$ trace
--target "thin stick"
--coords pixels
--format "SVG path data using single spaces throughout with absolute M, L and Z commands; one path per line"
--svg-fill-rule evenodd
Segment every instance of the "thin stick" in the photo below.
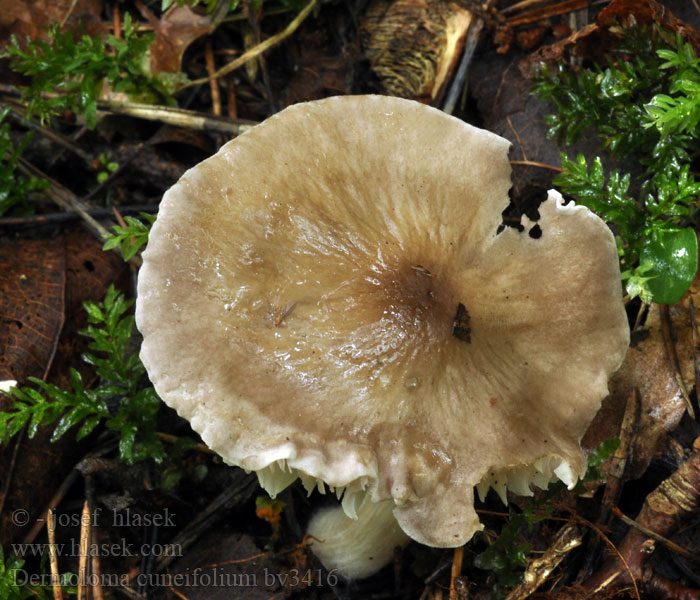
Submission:
M 121 30 L 121 18 L 119 10 L 119 5 L 116 3 L 114 3 L 113 8 L 113 21 L 114 37 L 119 40 L 122 39 Z
M 533 593 L 545 582 L 554 570 L 572 550 L 581 545 L 583 534 L 579 526 L 573 523 L 567 523 L 556 535 L 552 544 L 540 557 L 532 560 L 527 566 L 522 582 L 508 594 L 505 600 L 525 600 L 532 597 Z
M 542 168 L 552 170 L 558 172 L 563 172 L 564 169 L 543 163 L 527 160 L 511 160 L 509 164 L 515 165 L 530 166 Z
M 87 588 L 88 566 L 87 561 L 89 552 L 90 520 L 90 513 L 87 500 L 85 500 L 82 511 L 81 518 L 80 541 L 79 571 L 78 590 L 78 600 L 87 600 Z
M 555 5 L 533 10 L 518 16 L 508 19 L 507 24 L 513 27 L 539 21 L 552 16 L 571 13 L 576 10 L 587 7 L 589 0 L 566 0 Z
M 15 471 L 15 467 L 19 449 L 23 439 L 25 430 L 24 427 L 16 438 L 10 462 L 5 474 L 5 480 L 0 498 L 0 515 L 2 515 L 6 499 L 8 495 L 11 482 Z
M 506 7 L 499 12 L 504 15 L 519 11 L 532 6 L 536 6 L 540 4 L 545 4 L 555 1 L 553 0 L 523 0 L 520 2 L 518 2 L 510 6 Z
M 222 113 L 221 108 L 221 96 L 218 82 L 214 79 L 210 79 L 209 81 L 212 100 L 213 113 L 217 116 L 221 116 Z M 205 48 L 205 57 L 207 73 L 210 77 L 213 76 L 216 70 L 212 45 L 211 38 L 209 38 L 206 43 Z
M 49 181 L 51 185 L 47 190 L 47 193 L 54 202 L 66 210 L 78 213 L 85 222 L 89 230 L 99 239 L 103 242 L 108 233 L 108 231 L 88 213 L 82 202 L 67 189 L 60 184 L 20 157 L 18 167 L 24 174 L 45 179 Z
M 598 527 L 593 523 L 578 515 L 574 518 L 593 530 L 610 547 L 617 558 L 623 564 L 623 570 L 618 571 L 597 586 L 591 593 L 597 594 L 611 583 L 624 571 L 626 571 L 631 581 L 633 587 L 636 600 L 641 600 L 639 589 L 633 573 L 626 559 L 606 534 Z
M 454 553 L 452 566 L 450 583 L 449 600 L 458 600 L 457 592 L 455 584 L 456 579 L 460 577 L 462 569 L 464 546 L 455 548 Z
M 168 589 L 176 596 L 181 600 L 189 600 L 186 596 L 171 586 L 168 586 L 167 590 Z
M 60 23 L 60 27 L 63 28 L 73 11 L 77 3 L 77 0 L 72 0 L 71 4 L 68 10 L 65 14 L 63 18 Z
M 174 435 L 160 432 L 156 432 L 159 438 L 167 443 L 176 443 L 180 438 Z M 212 454 L 217 454 L 203 443 L 197 443 L 192 449 L 205 453 Z
M 40 135 L 47 138 L 54 143 L 61 146 L 79 157 L 86 165 L 91 166 L 93 162 L 93 156 L 83 150 L 71 141 L 63 136 L 52 130 L 39 124 L 33 119 L 26 119 L 20 107 L 16 108 L 11 108 L 9 115 L 15 122 L 24 127 L 27 127 L 35 131 Z
M 252 121 L 242 120 L 235 120 L 228 118 L 209 115 L 189 110 L 135 103 L 105 102 L 98 102 L 98 108 L 106 112 L 125 115 L 143 119 L 196 130 L 221 132 L 233 135 L 238 135 L 252 128 L 256 123 Z
M 50 509 L 47 514 L 47 527 L 49 546 L 50 566 L 52 587 L 54 600 L 63 600 L 63 596 L 60 581 L 60 576 L 58 566 L 56 545 L 55 532 L 55 524 L 54 511 Z
M 611 509 L 613 515 L 621 520 L 629 526 L 637 529 L 645 535 L 665 545 L 665 546 L 689 560 L 696 563 L 700 563 L 700 556 L 686 549 L 672 541 L 645 527 L 633 519 L 627 516 L 617 507 L 613 506 Z
M 181 89 L 206 83 L 211 80 L 219 78 L 237 69 L 246 64 L 249 60 L 253 59 L 293 34 L 313 10 L 317 4 L 318 0 L 311 0 L 307 5 L 287 27 L 281 32 L 271 37 L 243 54 L 208 77 L 194 80 L 187 83 Z
M 22 217 L 0 217 L 0 227 L 35 226 L 50 225 L 58 223 L 71 222 L 80 219 L 80 216 L 74 213 L 57 212 L 40 215 L 30 215 Z M 159 209 L 157 204 L 145 204 L 141 205 L 132 205 L 120 206 L 119 209 L 122 214 L 132 215 L 141 212 L 155 212 Z M 87 210 L 88 214 L 95 218 L 106 218 L 113 214 L 111 208 L 96 208 Z
M 75 467 L 68 475 L 60 485 L 57 490 L 49 501 L 47 506 L 41 515 L 46 516 L 48 511 L 59 504 L 77 478 L 80 473 Z M 98 458 L 111 451 L 116 447 L 116 443 L 111 441 L 103 445 L 87 454 L 78 464 L 88 458 Z M 38 518 L 29 532 L 22 541 L 25 544 L 32 544 L 43 527 L 44 518 Z
M 662 336 L 667 356 L 673 366 L 675 378 L 677 382 L 682 395 L 686 404 L 686 409 L 691 418 L 695 419 L 695 414 L 682 373 L 679 360 L 675 341 L 676 337 L 673 330 L 673 323 L 670 314 L 670 310 L 668 305 L 659 305 L 660 320 Z
M 529 160 L 526 154 L 525 148 L 518 132 L 515 128 L 510 118 L 510 116 L 506 116 L 507 122 L 511 130 L 515 136 L 523 156 L 523 160 L 529 162 Z
M 455 108 L 457 101 L 466 81 L 469 68 L 475 50 L 478 43 L 479 35 L 484 25 L 484 21 L 482 18 L 474 19 L 470 22 L 462 57 L 451 85 L 447 93 L 443 106 L 443 111 L 448 114 L 452 114 Z
M 99 552 L 94 552 L 91 560 L 92 572 L 94 574 L 94 578 L 90 580 L 95 582 L 94 583 L 91 588 L 94 600 L 105 600 L 101 583 L 102 579 L 101 572 L 101 566 Z M 98 533 L 97 527 L 92 534 L 96 535 Z M 99 547 L 98 542 L 94 546 Z

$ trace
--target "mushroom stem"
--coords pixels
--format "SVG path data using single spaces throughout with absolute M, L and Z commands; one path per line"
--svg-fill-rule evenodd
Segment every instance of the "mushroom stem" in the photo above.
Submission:
M 314 516 L 309 524 L 307 533 L 316 538 L 312 546 L 312 550 L 328 570 L 347 579 L 360 579 L 373 575 L 392 560 L 396 547 L 404 547 L 411 540 L 400 527 L 393 514 L 395 504 L 393 499 L 374 503 L 366 496 L 357 512 L 357 519 L 350 519 L 340 506 L 323 509 Z

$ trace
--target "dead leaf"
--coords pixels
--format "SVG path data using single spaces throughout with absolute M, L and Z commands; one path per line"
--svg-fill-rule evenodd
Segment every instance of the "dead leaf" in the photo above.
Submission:
M 64 320 L 65 253 L 62 239 L 47 240 L 0 240 L 0 380 L 12 379 L 23 380 L 30 376 L 42 378 L 47 374 L 57 347 L 58 339 Z
M 680 20 L 666 7 L 653 0 L 613 0 L 599 14 L 596 21 L 566 38 L 555 43 L 541 48 L 529 56 L 520 66 L 521 71 L 526 77 L 530 77 L 542 62 L 552 69 L 558 63 L 574 55 L 579 61 L 586 60 L 604 64 L 605 55 L 615 46 L 620 35 L 619 26 L 645 26 L 657 25 L 665 29 L 677 32 L 693 44 L 696 49 L 700 49 L 700 31 L 691 25 Z
M 674 430 L 686 411 L 686 401 L 671 357 L 664 341 L 661 319 L 661 307 L 653 305 L 643 329 L 633 334 L 633 342 L 621 367 L 609 382 L 610 395 L 604 402 L 582 441 L 584 448 L 591 449 L 607 439 L 618 435 L 627 398 L 638 388 L 641 398 L 641 411 L 638 431 L 631 454 L 630 479 L 641 477 L 655 454 L 660 450 L 666 434 Z M 693 336 L 689 309 L 690 293 L 682 302 L 670 307 L 673 340 L 678 358 L 683 384 L 687 390 L 692 390 L 695 383 L 695 374 Z M 700 285 L 693 295 L 696 306 L 700 304 Z
M 70 389 L 68 370 L 70 366 L 77 368 L 88 382 L 95 375 L 79 358 L 87 348 L 88 340 L 76 332 L 87 324 L 83 302 L 89 299 L 98 301 L 103 298 L 110 283 L 124 286 L 127 267 L 114 253 L 102 251 L 100 243 L 83 229 L 73 229 L 56 238 L 33 240 L 5 240 L 0 243 L 0 379 L 15 379 L 22 383 L 30 375 L 45 378 L 65 389 Z M 53 430 L 51 426 L 40 429 L 34 439 L 22 439 L 14 468 L 10 468 L 15 439 L 0 454 L 0 490 L 4 489 L 6 475 L 12 477 L 0 524 L 0 543 L 23 538 L 34 524 L 58 487 L 84 452 L 86 442 L 77 445 L 71 432 L 55 443 L 50 441 Z M 23 526 L 13 521 L 11 516 L 15 510 L 27 511 L 30 520 Z
M 150 68 L 153 73 L 177 73 L 181 71 L 181 64 L 183 56 L 188 47 L 198 38 L 213 31 L 222 16 L 216 11 L 202 15 L 196 13 L 186 6 L 178 6 L 174 10 L 166 12 L 160 20 L 141 2 L 136 2 L 136 6 L 143 17 L 153 26 L 155 33 L 155 39 L 150 50 Z
M 66 257 L 65 261 L 66 277 L 65 308 L 66 323 L 58 342 L 58 349 L 48 380 L 62 387 L 69 387 L 68 372 L 69 367 L 74 367 L 87 378 L 93 376 L 91 371 L 80 359 L 81 354 L 87 349 L 88 339 L 77 332 L 88 324 L 82 303 L 88 300 L 99 301 L 103 299 L 110 284 L 114 283 L 118 289 L 128 289 L 128 269 L 121 259 L 113 252 L 103 252 L 101 243 L 86 231 L 80 228 L 66 231 L 64 235 Z
M 51 24 L 65 22 L 66 28 L 76 28 L 80 23 L 88 34 L 102 33 L 102 27 L 100 23 L 100 15 L 103 7 L 101 0 L 0 0 L 0 50 L 9 39 L 11 35 L 15 35 L 21 43 L 27 36 L 34 40 L 48 40 L 45 29 Z

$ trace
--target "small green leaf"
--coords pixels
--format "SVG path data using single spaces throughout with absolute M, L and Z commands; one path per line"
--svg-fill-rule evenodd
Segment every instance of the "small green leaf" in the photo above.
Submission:
M 647 286 L 652 295 L 653 301 L 662 304 L 672 304 L 678 302 L 689 288 L 697 272 L 698 264 L 698 247 L 697 236 L 692 228 L 676 230 L 657 231 L 654 238 L 646 240 L 642 248 L 640 259 L 641 264 L 647 262 L 653 265 L 648 271 L 649 280 Z

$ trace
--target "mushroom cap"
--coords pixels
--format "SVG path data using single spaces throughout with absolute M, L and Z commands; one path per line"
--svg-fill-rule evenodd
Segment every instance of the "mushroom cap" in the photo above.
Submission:
M 607 377 L 623 360 L 629 340 L 614 239 L 606 225 L 586 208 L 564 203 L 556 191 L 540 207 L 542 237 L 536 240 L 509 227 L 497 234 L 511 183 L 507 141 L 422 104 L 385 96 L 333 97 L 289 107 L 224 146 L 213 156 L 190 170 L 165 194 L 143 258 L 135 317 L 144 339 L 140 356 L 160 397 L 191 423 L 202 439 L 228 462 L 258 472 L 264 487 L 274 494 L 299 476 L 309 488 L 319 481 L 345 493 L 344 508 L 352 515 L 356 498 L 366 491 L 373 501 L 392 499 L 401 529 L 423 544 L 446 547 L 464 544 L 481 525 L 472 505 L 474 485 L 528 492 L 530 483 L 545 485 L 555 475 L 572 485 L 586 466 L 578 442 L 607 392 Z

